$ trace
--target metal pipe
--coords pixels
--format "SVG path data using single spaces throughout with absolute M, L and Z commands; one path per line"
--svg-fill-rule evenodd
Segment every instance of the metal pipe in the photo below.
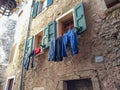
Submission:
M 32 12 L 31 14 L 32 10 L 32 4 L 31 5 L 30 10 L 29 21 L 27 29 L 25 42 L 24 46 L 24 50 L 22 60 L 22 67 L 20 81 L 20 90 L 23 90 L 23 85 L 24 71 L 24 67 L 23 69 L 24 64 L 25 54 L 26 54 L 27 42 L 29 35 L 30 28 L 31 24 L 31 16 Z M 32 1 L 33 4 L 33 0 Z

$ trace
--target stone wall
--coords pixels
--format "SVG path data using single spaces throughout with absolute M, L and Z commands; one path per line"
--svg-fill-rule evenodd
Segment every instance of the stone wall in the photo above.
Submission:
M 106 68 L 106 73 L 103 78 L 101 78 L 104 84 L 105 88 L 105 90 L 117 90 L 116 87 L 117 89 L 120 85 L 120 74 L 119 76 L 120 72 L 120 7 L 119 7 L 115 9 L 110 12 L 107 13 L 106 16 L 105 20 L 103 20 L 103 23 L 101 27 L 102 30 L 101 31 L 98 35 L 99 35 L 101 42 L 101 44 L 107 49 L 102 49 L 101 52 L 102 50 L 102 54 L 105 58 L 105 60 L 104 64 Z
M 47 51 L 36 60 L 36 64 L 35 69 L 33 69 L 26 71 L 25 82 L 25 90 L 27 90 L 28 89 L 27 85 L 32 86 L 28 88 L 32 90 L 32 88 L 37 87 L 43 87 L 47 90 L 58 90 L 61 88 L 58 88 L 56 84 L 62 78 L 60 77 L 64 77 L 63 81 L 64 80 L 68 80 L 71 78 L 75 79 L 73 78 L 77 77 L 75 73 L 72 72 L 83 72 L 87 70 L 92 70 L 96 72 L 98 76 L 98 80 L 99 84 L 98 86 L 101 90 L 116 90 L 116 85 L 119 85 L 119 57 L 119 29 L 119 9 L 115 9 L 107 14 L 105 14 L 105 9 L 106 9 L 103 3 L 104 2 L 97 1 L 93 1 L 83 0 L 85 8 L 85 11 L 87 23 L 87 31 L 79 36 L 80 46 L 79 45 L 80 53 L 77 55 L 72 57 L 71 55 L 70 55 L 61 62 L 57 63 L 58 62 L 48 62 L 47 59 Z M 35 20 L 33 20 L 31 35 L 32 35 L 41 29 L 43 29 L 46 24 L 60 16 L 64 13 L 69 10 L 73 7 L 78 3 L 79 3 L 79 0 L 73 1 L 75 0 L 71 0 L 68 4 L 67 2 L 69 1 L 65 1 L 66 3 L 62 4 L 61 1 L 54 1 L 54 2 L 53 6 L 49 7 L 46 11 L 37 16 Z M 102 56 L 104 60 L 103 63 L 96 63 L 95 61 L 95 57 L 98 56 Z M 91 74 L 87 74 L 80 78 L 84 78 L 87 75 L 89 78 Z M 58 12 L 57 10 L 59 6 L 61 7 Z M 67 79 L 66 74 L 69 78 Z M 99 8 L 97 6 L 101 5 Z M 98 87 L 96 86 L 94 86 L 94 88 Z M 51 9 L 52 7 L 53 11 Z M 94 89 L 97 90 L 99 90 L 98 89 Z M 34 82 L 29 82 L 32 81 Z
M 6 66 L 0 65 L 0 90 L 3 90 L 3 84 L 5 80 L 4 77 L 5 77 L 5 73 L 4 75 L 6 68 Z
M 48 53 L 49 49 L 46 49 L 43 54 L 42 54 L 37 57 L 35 57 L 35 66 L 33 69 L 29 68 L 29 70 L 25 71 L 24 78 L 23 87 L 24 85 L 24 90 L 33 90 L 33 88 L 44 88 L 44 90 L 65 90 L 64 85 L 64 81 L 78 79 L 91 78 L 94 90 L 117 90 L 116 86 L 117 87 L 119 87 L 120 83 L 120 59 L 119 61 L 120 53 L 119 55 L 120 49 L 120 41 L 120 22 L 119 24 L 120 18 L 120 9 L 118 6 L 117 8 L 107 12 L 108 13 L 104 12 L 107 11 L 104 2 L 100 0 L 82 0 L 83 1 L 85 9 L 85 13 L 87 25 L 87 31 L 79 35 L 79 43 L 80 41 L 79 50 L 79 54 L 72 56 L 71 56 L 69 48 L 68 51 L 68 57 L 66 58 L 61 62 L 49 62 L 48 59 Z M 38 32 L 44 28 L 49 22 L 59 17 L 66 12 L 72 8 L 81 1 L 81 0 L 54 0 L 54 3 L 43 12 L 39 14 L 36 18 L 32 20 L 30 35 L 31 36 L 37 32 Z M 24 35 L 19 46 L 18 56 L 13 66 L 9 66 L 8 71 L 12 69 L 14 71 L 6 73 L 8 77 L 12 72 L 16 73 L 16 79 L 19 80 L 20 74 L 21 62 L 23 50 L 24 42 Z M 95 57 L 96 57 L 99 56 L 103 57 L 103 62 L 99 63 L 95 62 Z M 16 81 L 14 87 L 15 90 L 18 90 L 19 86 L 19 81 Z
M 3 21 L 1 25 L 0 26 L 2 30 L 1 29 L 0 40 L 0 55 L 1 53 L 0 59 L 0 63 L 7 63 L 8 62 L 11 49 L 12 46 L 14 41 L 14 37 L 15 31 L 16 21 L 8 18 L 6 17 L 0 20 Z
M 102 50 L 108 51 L 104 49 L 106 49 L 106 44 L 102 44 L 102 39 L 99 34 L 99 33 L 103 33 L 101 32 L 102 30 L 104 34 L 104 30 L 102 28 L 105 22 L 107 22 L 106 19 L 106 17 L 103 12 L 104 12 L 105 8 L 102 7 L 106 7 L 104 5 L 97 8 L 102 2 L 98 1 L 92 1 L 92 2 L 88 0 L 83 0 L 85 9 L 85 13 L 87 22 L 87 31 L 79 36 L 80 46 L 79 45 L 80 52 L 78 55 L 72 56 L 69 54 L 67 58 L 63 58 L 65 59 L 61 62 L 48 62 L 47 58 L 48 52 L 48 50 L 45 51 L 45 53 L 36 58 L 36 64 L 34 69 L 28 69 L 30 70 L 26 71 L 24 85 L 24 89 L 26 90 L 30 89 L 31 90 L 35 87 L 44 87 L 45 89 L 46 90 L 58 90 L 62 88 L 63 89 L 62 85 L 58 85 L 62 78 L 64 82 L 64 80 L 78 79 L 87 77 L 92 78 L 94 78 L 93 81 L 93 83 L 97 83 L 95 81 L 99 81 L 97 82 L 98 84 L 100 79 L 100 82 L 101 80 L 100 85 L 94 85 L 94 90 L 98 90 L 98 88 L 104 89 L 104 84 L 103 86 L 102 81 L 103 77 L 105 77 L 107 71 L 106 70 L 106 65 L 105 67 L 104 63 L 95 63 L 95 56 L 102 56 L 104 57 Z M 65 3 L 62 4 L 63 1 L 54 1 L 54 4 L 45 11 L 41 13 L 34 19 L 32 23 L 30 35 L 32 35 L 41 30 L 51 21 L 57 18 L 72 8 L 81 1 L 79 0 L 72 0 L 68 2 L 67 0 L 64 0 Z M 97 74 L 98 80 L 95 79 L 92 75 L 93 72 L 95 73 L 93 76 Z M 83 76 L 82 74 L 78 74 L 78 76 L 76 76 L 76 73 L 83 73 L 85 73 Z M 90 73 L 86 73 L 87 70 L 88 72 Z M 27 86 L 31 86 L 32 87 L 27 87 Z M 94 71 L 90 72 L 91 70 Z
M 7 81 L 10 77 L 15 76 L 14 82 L 13 85 L 13 90 L 19 90 L 20 88 L 20 80 L 22 65 L 22 60 L 24 48 L 24 44 L 26 36 L 26 33 L 28 29 L 27 26 L 28 26 L 29 18 L 28 16 L 30 15 L 31 1 L 33 0 L 29 0 L 29 3 L 26 3 L 26 2 L 21 6 L 20 10 L 23 9 L 23 14 L 22 12 L 21 16 L 18 17 L 18 19 L 16 27 L 15 41 L 14 41 L 16 44 L 16 53 L 13 55 L 15 55 L 11 63 L 8 64 L 5 74 L 5 81 L 3 86 L 4 86 L 3 90 L 6 90 Z

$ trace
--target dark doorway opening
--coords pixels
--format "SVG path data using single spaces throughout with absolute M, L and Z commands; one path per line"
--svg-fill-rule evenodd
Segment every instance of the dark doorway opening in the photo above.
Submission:
M 93 90 L 92 82 L 91 79 L 81 79 L 79 80 L 74 80 L 66 81 L 66 86 L 67 84 L 66 90 Z
M 8 90 L 12 90 L 14 78 L 10 79 L 8 81 Z

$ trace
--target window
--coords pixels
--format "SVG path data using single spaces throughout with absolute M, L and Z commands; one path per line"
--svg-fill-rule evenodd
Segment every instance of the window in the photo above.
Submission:
M 83 4 L 82 2 L 75 7 L 73 8 L 75 9 L 72 9 L 64 14 L 60 17 L 53 21 L 52 21 L 44 28 L 42 42 L 42 46 L 44 46 L 44 49 L 48 48 L 50 44 L 50 40 L 51 42 L 54 38 L 61 36 L 69 30 L 70 28 L 75 27 L 77 31 L 78 35 L 79 34 L 85 31 L 86 31 L 87 27 L 86 26 L 86 22 L 84 12 Z
M 39 47 L 41 45 L 42 41 L 42 32 L 41 32 L 36 35 L 35 36 L 35 48 Z
M 65 15 L 65 14 L 62 16 L 61 17 L 58 21 L 58 28 L 59 32 L 58 30 L 58 36 L 61 36 L 65 33 L 71 28 L 75 26 L 74 25 L 73 14 L 71 10 L 70 12 Z
M 34 49 L 39 48 L 40 48 L 40 52 L 37 56 L 43 53 L 42 46 L 41 47 L 43 33 L 42 31 L 40 32 L 35 35 L 34 44 Z
M 16 44 L 14 44 L 11 50 L 11 51 L 9 59 L 9 63 L 11 63 L 13 61 L 16 48 Z
M 62 26 L 64 27 L 62 27 L 64 32 L 63 31 L 62 36 L 63 34 L 64 33 L 66 33 L 68 30 L 74 27 L 73 18 L 72 16 L 71 18 L 67 18 L 69 19 L 63 22 L 62 21 Z
M 44 9 L 47 5 L 47 0 L 46 0 L 43 2 L 42 9 Z
M 6 90 L 13 90 L 14 80 L 15 77 L 10 77 L 7 81 L 7 83 Z
M 33 12 L 32 17 L 34 18 L 40 13 L 47 7 L 51 5 L 53 2 L 53 0 L 38 0 L 40 1 L 35 1 L 33 7 Z
M 120 3 L 120 0 L 105 0 L 105 1 L 107 8 L 109 8 L 119 3 Z
M 84 11 L 83 3 L 78 4 L 75 8 L 74 6 L 74 9 L 72 9 L 67 12 L 58 18 L 57 19 L 57 23 L 58 27 L 57 25 L 59 31 L 58 31 L 57 35 L 58 33 L 58 37 L 63 35 L 65 33 L 70 29 L 74 27 L 76 28 L 78 34 L 82 33 L 82 32 L 86 31 L 87 27 L 86 28 L 86 23 Z

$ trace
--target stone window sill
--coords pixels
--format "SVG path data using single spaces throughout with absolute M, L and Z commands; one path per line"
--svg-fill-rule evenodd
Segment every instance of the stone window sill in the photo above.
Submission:
M 36 58 L 44 54 L 43 50 L 42 52 L 34 56 L 36 57 Z

